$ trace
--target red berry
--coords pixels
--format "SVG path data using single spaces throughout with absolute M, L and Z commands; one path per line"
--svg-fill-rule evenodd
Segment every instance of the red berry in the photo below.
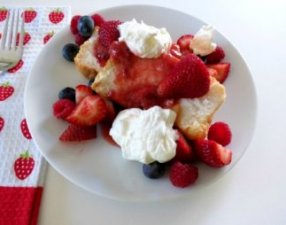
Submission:
M 76 15 L 72 17 L 70 25 L 70 29 L 71 33 L 75 35 L 76 34 L 78 34 L 77 25 L 79 20 L 81 16 L 77 15 Z
M 228 124 L 227 124 L 223 122 L 217 122 L 213 124 L 212 124 L 210 128 L 209 127 L 208 135 L 208 139 L 211 140 L 215 141 L 220 144 L 224 146 L 228 145 L 231 141 L 232 135 L 231 130 Z
M 227 149 L 221 145 L 214 141 L 210 140 L 196 140 L 195 143 L 195 148 L 196 154 L 202 162 L 209 166 L 218 168 L 230 164 L 230 163 L 232 159 L 232 154 L 231 150 Z
M 105 22 L 103 17 L 100 15 L 96 13 L 97 14 L 95 14 L 91 16 L 94 22 L 95 26 L 101 26 L 101 24 Z
M 98 95 L 89 95 L 82 99 L 81 101 L 76 107 L 72 113 L 65 119 L 70 123 L 81 126 L 90 126 L 94 125 L 104 119 L 107 113 L 107 107 L 104 99 L 102 98 Z
M 74 37 L 75 43 L 79 46 L 83 44 L 88 38 L 82 36 L 78 33 L 74 35 Z
M 92 139 L 97 137 L 97 130 L 96 126 L 90 126 L 84 127 L 86 126 L 80 126 L 72 124 L 70 124 L 67 129 L 63 132 L 59 138 L 60 140 L 64 142 L 81 141 Z
M 75 107 L 75 103 L 73 101 L 66 99 L 61 99 L 59 100 L 53 104 L 53 113 L 55 117 L 64 119 L 71 114 Z
M 100 44 L 104 46 L 104 47 L 108 47 L 110 46 L 112 42 L 117 40 L 119 36 L 120 35 L 118 30 L 117 27 L 121 22 L 117 20 L 116 21 L 112 20 L 113 21 L 109 21 L 102 23 L 99 29 L 99 40 Z
M 183 188 L 188 186 L 192 184 L 197 180 L 198 176 L 198 168 L 188 163 L 182 163 L 177 161 L 173 164 L 172 164 L 170 169 L 169 178 L 172 184 L 177 187 Z
M 193 157 L 193 153 L 191 145 L 189 144 L 183 135 L 179 132 L 178 133 L 179 137 L 176 142 L 177 142 L 176 154 L 174 159 L 177 161 L 184 162 L 188 162 L 192 161 Z
M 93 91 L 90 86 L 85 85 L 81 84 L 76 86 L 75 94 L 76 98 L 76 104 L 80 103 L 86 96 L 93 95 Z
M 181 51 L 187 50 L 186 51 L 192 52 L 192 49 L 190 47 L 190 42 L 193 38 L 193 35 L 189 34 L 185 34 L 187 35 L 183 35 L 177 40 L 177 44 L 179 45 Z
M 182 60 L 177 63 L 174 68 L 168 76 L 160 83 L 157 91 L 160 96 L 167 98 L 193 98 L 200 97 L 204 95 L 208 92 L 210 85 L 210 76 L 207 68 L 200 58 L 193 54 L 188 54 L 182 58 Z
M 210 54 L 206 56 L 205 62 L 208 64 L 219 63 L 225 56 L 224 50 L 220 47 L 218 45 L 215 50 L 215 51 Z
M 211 64 L 207 65 L 208 69 L 208 70 L 212 69 L 216 71 L 216 73 L 213 73 L 212 71 L 212 76 L 216 78 L 216 80 L 220 82 L 221 83 L 223 83 L 227 78 L 229 74 L 230 70 L 230 63 L 219 63 L 215 64 Z

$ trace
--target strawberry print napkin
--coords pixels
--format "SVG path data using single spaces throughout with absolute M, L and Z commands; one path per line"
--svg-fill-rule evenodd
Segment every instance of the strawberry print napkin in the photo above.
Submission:
M 36 225 L 38 216 L 45 175 L 46 162 L 34 144 L 24 113 L 23 96 L 25 83 L 34 62 L 39 52 L 44 46 L 53 36 L 58 31 L 68 24 L 70 19 L 70 7 L 26 7 L 20 8 L 25 22 L 24 53 L 22 58 L 17 65 L 10 69 L 5 73 L 0 75 L 0 225 Z M 0 42 L 2 35 L 3 28 L 7 16 L 9 7 L 0 6 Z

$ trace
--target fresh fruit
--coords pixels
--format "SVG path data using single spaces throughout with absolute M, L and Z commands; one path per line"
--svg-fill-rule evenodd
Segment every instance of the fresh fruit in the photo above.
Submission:
M 70 29 L 71 33 L 75 35 L 76 34 L 78 34 L 78 30 L 77 28 L 78 22 L 81 17 L 80 15 L 76 15 L 72 17 L 70 25 Z
M 225 56 L 224 50 L 221 47 L 217 46 L 215 50 L 215 51 L 210 54 L 206 56 L 205 61 L 208 64 L 212 64 L 219 63 Z
M 159 84 L 157 91 L 159 96 L 167 98 L 193 98 L 200 97 L 204 95 L 208 92 L 210 85 L 210 77 L 207 68 L 200 58 L 199 58 L 193 54 L 188 54 L 182 58 L 180 62 L 176 65 L 169 75 Z
M 24 21 L 25 23 L 29 23 L 33 21 L 36 17 L 37 16 L 37 12 L 32 8 L 28 8 L 30 9 L 26 9 L 23 13 L 24 17 Z
M 43 39 L 43 43 L 45 44 L 53 37 L 54 33 L 54 31 L 50 31 L 52 32 L 49 32 L 45 35 Z
M 81 16 L 79 20 L 77 25 L 77 29 L 80 35 L 84 37 L 88 37 L 87 38 L 91 36 L 94 30 L 94 24 L 93 19 L 89 16 Z
M 57 9 L 49 13 L 48 18 L 49 16 L 49 20 L 53 23 L 56 24 L 62 21 L 64 17 L 64 13 L 59 9 Z
M 75 96 L 75 89 L 70 87 L 67 87 L 63 89 L 59 92 L 58 97 L 60 99 L 68 99 L 74 102 L 75 102 L 76 97 Z
M 5 123 L 4 119 L 0 116 L 0 133 L 4 127 Z
M 95 78 L 93 78 L 88 81 L 88 86 L 92 86 L 93 83 Z
M 102 137 L 109 143 L 117 147 L 120 147 L 113 139 L 111 135 L 109 134 L 112 124 L 111 124 L 108 122 L 101 122 L 100 125 Z
M 182 53 L 187 52 L 192 53 L 192 49 L 190 47 L 190 42 L 193 38 L 193 35 L 189 34 L 188 34 L 181 36 L 177 41 L 177 43 L 179 46 Z
M 95 26 L 101 26 L 102 23 L 105 22 L 104 18 L 100 15 L 96 13 L 91 16 L 94 22 Z
M 59 138 L 61 141 L 66 142 L 71 142 L 75 141 L 77 142 L 87 140 L 89 140 L 97 137 L 97 130 L 96 126 L 77 126 L 79 125 L 70 124 L 67 128 L 61 135 Z
M 195 148 L 196 154 L 202 162 L 203 162 L 207 165 L 213 167 L 218 167 L 216 168 L 222 167 L 229 164 L 231 162 L 232 158 L 232 154 L 231 150 L 227 149 L 221 145 L 214 141 L 210 140 L 196 140 L 195 143 Z
M 93 91 L 90 86 L 79 84 L 81 85 L 77 85 L 75 92 L 76 104 L 79 104 L 86 96 L 93 95 Z
M 75 108 L 75 103 L 72 101 L 68 99 L 61 99 L 57 101 L 53 104 L 53 113 L 55 117 L 59 118 L 64 119 L 70 115 Z
M 117 27 L 121 22 L 117 20 L 110 20 L 112 21 L 107 21 L 101 24 L 101 25 L 99 29 L 99 40 L 100 44 L 104 46 L 105 47 L 110 47 L 110 46 L 112 42 L 117 40 L 119 36 L 119 32 L 117 28 Z
M 74 35 L 74 39 L 75 43 L 79 46 L 85 42 L 88 38 L 81 36 L 79 33 Z
M 165 169 L 165 164 L 155 161 L 155 162 L 148 164 L 143 164 L 143 172 L 145 176 L 152 179 L 156 179 L 162 177 L 164 175 L 166 168 Z
M 172 44 L 170 50 L 170 54 L 171 54 L 176 57 L 180 59 L 182 57 L 182 53 L 181 53 L 179 45 L 175 44 Z
M 26 45 L 31 39 L 31 35 L 27 32 L 25 32 L 24 35 L 23 41 L 23 45 Z M 19 44 L 20 37 L 20 33 L 17 33 L 16 40 L 16 46 L 20 45 Z
M 224 146 L 228 145 L 231 141 L 232 135 L 231 129 L 230 129 L 229 125 L 223 122 L 217 122 L 213 124 L 212 124 L 209 129 L 208 134 L 208 139 L 211 140 L 215 141 L 223 146 Z
M 30 155 L 28 151 L 23 152 L 25 153 L 20 154 L 20 157 L 15 160 L 14 164 L 14 168 L 15 174 L 18 179 L 23 180 L 27 178 L 32 172 L 34 168 L 35 162 L 31 155 Z
M 193 151 L 191 146 L 187 141 L 183 135 L 178 131 L 179 138 L 178 138 L 176 142 L 177 142 L 176 153 L 174 160 L 176 161 L 185 162 L 189 162 L 193 160 Z
M 192 184 L 197 180 L 198 176 L 198 168 L 188 163 L 182 163 L 178 161 L 172 164 L 170 169 L 169 178 L 172 184 L 177 187 L 184 188 L 191 185 Z
M 91 96 L 86 96 L 76 107 L 74 111 L 66 118 L 67 121 L 73 124 L 81 126 L 90 126 L 94 125 L 104 119 L 105 115 L 106 117 L 107 110 L 105 101 L 100 96 L 96 95 L 89 95 Z
M 217 73 L 212 75 L 221 83 L 223 83 L 227 78 L 229 74 L 230 70 L 230 63 L 218 63 L 216 64 L 211 64 L 207 65 L 208 68 L 215 69 Z
M 0 101 L 3 101 L 10 97 L 14 92 L 14 87 L 9 84 L 11 83 L 7 82 L 4 82 L 6 83 L 1 83 L 0 86 Z
M 8 14 L 8 10 L 4 7 L 1 7 L 0 10 L 0 22 L 5 20 Z
M 24 63 L 22 59 L 16 64 L 16 65 L 8 70 L 6 70 L 10 73 L 16 73 L 20 68 L 21 70 L 21 66 L 22 67 Z
M 32 140 L 32 137 L 29 130 L 26 120 L 27 119 L 23 119 L 20 124 L 20 128 L 22 133 L 25 138 L 30 140 L 31 138 Z
M 110 101 L 106 99 L 105 100 L 107 111 L 106 116 L 104 120 L 106 122 L 112 123 L 114 119 L 116 116 L 116 112 L 113 104 L 112 101 Z
M 73 62 L 74 60 L 74 58 L 77 54 L 79 50 L 79 47 L 76 45 L 72 43 L 69 43 L 65 45 L 64 46 L 62 50 L 62 54 L 64 58 L 68 61 Z

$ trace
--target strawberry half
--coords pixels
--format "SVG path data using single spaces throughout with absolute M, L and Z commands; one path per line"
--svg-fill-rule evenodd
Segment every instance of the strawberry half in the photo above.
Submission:
M 214 141 L 210 140 L 199 140 L 195 141 L 195 148 L 196 154 L 202 162 L 209 166 L 218 168 L 230 164 L 230 163 L 232 159 L 232 154 L 231 150 L 227 149 L 221 145 Z
M 70 124 L 67 129 L 63 132 L 59 138 L 61 141 L 66 142 L 71 142 L 75 141 L 77 142 L 92 139 L 97 137 L 97 130 L 96 126 L 90 126 L 86 127 L 74 125 L 75 124 Z
M 211 75 L 217 79 L 215 80 L 217 80 L 221 83 L 223 83 L 227 78 L 229 74 L 230 70 L 230 63 L 219 63 L 215 64 L 211 64 L 207 65 L 208 69 L 212 69 L 216 70 L 216 73 L 214 73 Z
M 176 64 L 174 68 L 168 76 L 164 78 L 160 84 L 157 90 L 159 96 L 167 98 L 193 98 L 200 97 L 204 95 L 208 92 L 210 85 L 210 76 L 207 68 L 200 58 L 193 54 L 187 54 Z
M 183 135 L 179 132 L 178 131 L 179 138 L 177 139 L 177 143 L 176 154 L 174 160 L 182 162 L 188 162 L 192 161 L 193 157 L 193 153 L 192 148 L 187 141 Z
M 78 104 L 74 110 L 66 119 L 69 123 L 71 123 L 75 125 L 84 126 L 90 126 L 94 125 L 104 119 L 106 115 L 107 111 L 107 109 L 105 101 L 100 96 L 96 95 L 91 95 L 87 96 Z
M 219 63 L 225 56 L 224 50 L 221 47 L 217 46 L 215 50 L 215 51 L 210 54 L 206 56 L 205 61 L 208 64 L 212 64 Z
M 89 86 L 85 85 L 81 85 L 83 84 L 76 86 L 75 94 L 76 98 L 76 104 L 79 104 L 86 96 L 93 95 L 93 91 Z

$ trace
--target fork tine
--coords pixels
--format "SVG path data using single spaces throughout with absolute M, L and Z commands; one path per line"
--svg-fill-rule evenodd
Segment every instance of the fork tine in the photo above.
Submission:
M 18 32 L 19 28 L 19 8 L 16 12 L 16 19 L 14 33 L 11 45 L 11 49 L 15 50 L 16 49 L 17 37 Z
M 13 35 L 15 28 L 14 20 L 15 18 L 15 12 L 14 14 L 15 10 L 13 9 L 12 8 L 11 13 L 10 17 L 11 15 L 10 29 L 8 29 L 8 43 L 7 45 L 8 49 L 11 49 L 11 46 Z
M 18 45 L 19 49 L 22 49 L 23 45 L 24 37 L 24 16 L 21 16 L 20 12 L 18 11 L 17 17 L 20 21 L 20 25 L 19 40 Z
M 2 39 L 1 44 L 1 49 L 4 49 L 7 37 L 8 26 L 10 18 L 10 11 L 9 9 L 8 14 L 6 20 L 5 26 L 4 26 Z

